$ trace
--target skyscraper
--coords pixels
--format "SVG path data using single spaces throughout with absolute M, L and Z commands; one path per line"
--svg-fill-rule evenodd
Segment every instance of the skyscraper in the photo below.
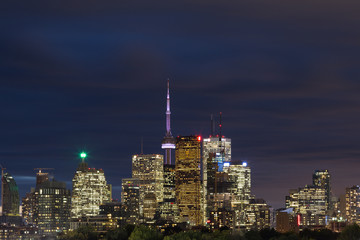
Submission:
M 209 138 L 203 138 L 203 154 L 202 158 L 203 174 L 203 202 L 204 204 L 203 209 L 205 218 L 209 218 L 209 213 L 214 210 L 208 205 L 211 204 L 209 201 L 214 198 L 215 190 L 215 180 L 218 179 L 218 176 L 222 171 L 223 173 L 224 163 L 229 164 L 231 160 L 231 139 L 227 138 L 219 137 L 220 136 L 214 137 L 210 136 Z
M 163 185 L 164 181 L 163 176 L 164 172 L 163 161 L 163 155 L 157 154 L 140 154 L 138 155 L 133 155 L 132 160 L 132 178 L 139 179 L 140 193 L 140 213 L 141 217 L 144 214 L 144 201 L 146 198 L 148 203 L 153 196 L 155 196 L 155 204 L 163 201 Z M 146 210 L 148 213 L 146 218 L 151 218 L 149 212 L 153 212 L 150 210 Z M 153 207 L 152 205 L 147 204 L 147 206 Z
M 326 225 L 326 198 L 325 189 L 320 187 L 307 185 L 303 188 L 299 188 L 297 191 L 291 190 L 290 195 L 286 198 L 287 202 L 287 207 L 294 207 L 294 212 L 301 215 L 300 227 L 307 227 L 309 228 L 313 226 L 318 226 L 322 225 L 322 226 Z
M 49 235 L 54 235 L 60 232 L 68 230 L 70 226 L 71 195 L 70 190 L 66 189 L 66 182 L 58 182 L 53 180 L 51 181 L 47 180 L 37 185 L 35 192 L 35 205 L 34 218 L 39 230 L 42 234 Z
M 201 136 L 177 136 L 175 155 L 176 159 L 175 168 L 175 178 L 176 198 L 180 211 L 180 216 L 183 221 L 188 221 L 191 226 L 201 225 L 203 222 L 200 205 L 201 199 L 201 176 L 200 171 L 201 149 Z
M 223 167 L 225 162 L 231 162 L 231 140 L 230 138 L 220 137 L 211 137 L 207 138 L 203 138 L 203 165 L 206 166 L 207 161 L 211 153 L 214 154 L 212 161 L 217 163 L 218 167 L 218 171 L 221 172 L 223 171 Z M 205 168 L 204 170 L 204 176 L 206 173 Z
M 331 191 L 330 176 L 330 172 L 329 174 L 328 170 L 315 170 L 314 174 L 313 175 L 313 185 L 325 189 L 326 199 L 326 207 L 328 211 L 332 206 L 331 205 Z
M 346 219 L 349 223 L 353 223 L 360 224 L 360 187 L 358 186 L 354 186 L 350 188 L 346 188 L 345 201 L 345 213 Z
M 2 215 L 13 216 L 19 216 L 19 206 L 20 202 L 18 188 L 16 183 L 13 177 L 8 173 L 3 173 L 2 176 Z
M 163 198 L 163 202 L 160 203 L 158 208 L 159 216 L 161 219 L 170 221 L 175 222 L 179 222 L 179 209 L 176 201 L 175 186 L 175 165 L 164 164 L 164 175 Z
M 174 149 L 175 149 L 175 140 L 173 136 L 172 136 L 170 124 L 170 114 L 171 116 L 170 107 L 170 103 L 169 84 L 169 79 L 167 82 L 167 99 L 166 118 L 166 132 L 162 142 L 162 149 L 165 149 L 165 159 L 166 164 L 171 164 L 171 150 Z
M 121 201 L 123 205 L 123 209 L 125 221 L 128 224 L 137 224 L 139 223 L 140 215 L 140 201 L 139 203 L 140 195 L 140 181 L 139 179 L 131 178 L 124 178 L 126 179 L 122 179 L 122 184 Z
M 97 216 L 100 210 L 99 207 L 102 204 L 111 201 L 111 185 L 108 185 L 105 178 L 104 171 L 101 169 L 89 168 L 87 163 L 85 162 L 86 154 L 81 153 L 82 161 L 79 165 L 72 181 L 73 187 L 71 202 L 72 206 L 71 213 L 71 218 L 78 218 L 82 217 Z
M 231 205 L 234 212 L 234 229 L 240 229 L 245 228 L 248 221 L 245 211 L 248 207 L 250 203 L 251 197 L 252 199 L 251 192 L 251 170 L 246 162 L 235 162 L 230 164 L 225 164 L 224 169 L 224 173 L 228 174 L 228 180 L 231 184 L 228 191 L 231 195 Z

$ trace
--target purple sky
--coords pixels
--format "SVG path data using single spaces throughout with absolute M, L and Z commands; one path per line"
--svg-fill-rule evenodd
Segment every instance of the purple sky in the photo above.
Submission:
M 140 138 L 144 138 L 144 153 L 161 153 L 160 144 L 165 132 L 165 113 L 166 79 L 171 78 L 172 129 L 173 135 L 210 134 L 210 113 L 223 112 L 223 134 L 232 139 L 233 160 L 247 160 L 251 166 L 253 193 L 259 198 L 263 198 L 276 208 L 282 207 L 288 190 L 310 184 L 314 169 L 328 169 L 331 173 L 334 193 L 338 195 L 344 192 L 345 187 L 360 184 L 359 170 L 360 142 L 360 28 L 359 1 L 229 1 L 186 1 L 169 1 L 51 1 L 2 4 L 0 27 L 0 101 L 1 105 L 0 130 L 0 161 L 15 178 L 20 188 L 21 197 L 35 185 L 33 168 L 44 167 L 56 168 L 53 172 L 56 179 L 70 183 L 80 159 L 77 154 L 84 149 L 89 152 L 89 166 L 104 169 L 108 182 L 112 184 L 115 198 L 120 198 L 121 178 L 131 177 L 131 155 L 140 152 Z

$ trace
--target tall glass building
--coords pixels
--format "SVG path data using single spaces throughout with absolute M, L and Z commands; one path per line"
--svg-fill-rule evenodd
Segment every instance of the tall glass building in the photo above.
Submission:
M 179 222 L 179 210 L 178 206 L 176 202 L 175 185 L 175 165 L 168 164 L 164 164 L 164 183 L 163 190 L 163 202 L 160 203 L 158 209 L 159 217 L 164 220 L 169 220 L 175 222 Z
M 218 173 L 223 172 L 224 166 L 231 162 L 231 139 L 222 137 L 211 137 L 203 139 L 202 157 L 203 179 L 203 214 L 205 218 L 209 218 L 209 212 L 212 211 L 209 200 L 214 197 L 213 196 L 215 188 L 214 189 L 215 178 Z
M 353 223 L 360 224 L 360 187 L 358 186 L 354 186 L 350 188 L 346 188 L 345 201 L 345 213 L 346 219 L 349 223 Z
M 328 170 L 315 170 L 314 174 L 313 175 L 313 185 L 325 189 L 327 210 L 331 209 L 332 208 L 331 199 L 331 189 L 330 178 L 330 174 Z
M 176 198 L 180 211 L 180 218 L 184 221 L 188 221 L 191 226 L 202 225 L 203 221 L 201 209 L 201 174 L 200 170 L 201 158 L 201 136 L 180 136 L 177 137 L 175 153 L 175 180 Z
M 238 163 L 226 164 L 224 167 L 224 173 L 228 174 L 228 180 L 231 184 L 228 190 L 231 195 L 231 205 L 234 212 L 234 229 L 240 229 L 245 227 L 248 220 L 244 210 L 249 206 L 251 198 L 252 198 L 251 193 L 251 170 L 246 162 L 240 162 Z
M 163 155 L 157 154 L 139 154 L 137 155 L 133 155 L 132 160 L 132 178 L 139 179 L 140 193 L 140 215 L 142 216 L 144 213 L 144 207 L 145 199 L 147 199 L 147 203 L 155 196 L 155 205 L 163 201 L 163 187 L 164 181 L 163 176 L 164 172 L 163 161 Z M 147 218 L 151 218 L 149 212 L 154 212 L 151 210 L 145 210 L 147 213 Z M 146 206 L 154 207 L 151 204 L 146 204 Z
M 3 186 L 2 193 L 2 213 L 3 215 L 12 216 L 19 216 L 19 208 L 20 202 L 18 188 L 16 183 L 13 177 L 8 173 L 4 173 L 2 177 L 2 188 Z
M 140 180 L 135 178 L 126 178 L 122 179 L 122 184 L 121 201 L 123 205 L 123 211 L 124 215 L 123 216 L 125 220 L 124 222 L 128 224 L 138 224 L 140 219 L 140 200 L 139 202 L 140 196 Z
M 71 193 L 69 189 L 66 189 L 66 183 L 62 182 L 52 181 L 47 180 L 38 185 L 35 191 L 35 207 L 34 216 L 35 222 L 39 229 L 42 234 L 49 235 L 54 235 L 57 233 L 68 230 L 70 226 Z
M 101 169 L 89 168 L 87 163 L 83 160 L 79 165 L 72 181 L 73 191 L 72 189 L 71 208 L 71 218 L 77 218 L 95 216 L 99 215 L 99 206 L 104 203 L 111 201 L 111 185 L 108 185 L 105 178 L 104 171 Z

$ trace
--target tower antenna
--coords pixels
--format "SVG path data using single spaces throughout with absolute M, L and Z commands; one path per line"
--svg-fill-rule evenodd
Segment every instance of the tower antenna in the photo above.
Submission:
M 222 112 L 220 112 L 219 128 L 219 140 L 221 140 L 222 136 Z

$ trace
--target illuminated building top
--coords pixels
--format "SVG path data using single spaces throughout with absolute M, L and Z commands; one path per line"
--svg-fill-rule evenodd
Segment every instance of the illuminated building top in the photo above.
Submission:
M 107 184 L 104 173 L 102 169 L 89 168 L 87 163 L 84 161 L 86 156 L 81 155 L 82 161 L 79 165 L 72 181 L 73 182 L 72 201 L 71 217 L 75 218 L 93 216 L 97 216 L 100 210 L 99 207 L 102 204 L 111 201 L 111 186 Z

